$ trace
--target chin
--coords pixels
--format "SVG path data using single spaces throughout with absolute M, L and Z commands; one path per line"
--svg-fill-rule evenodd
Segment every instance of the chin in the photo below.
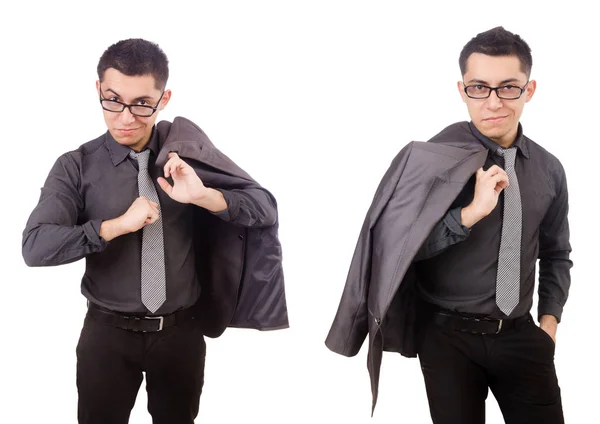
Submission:
M 493 126 L 494 125 L 490 126 L 484 124 L 481 133 L 485 136 L 491 139 L 495 139 L 500 138 L 506 135 L 508 132 L 507 128 L 503 127 Z
M 136 140 L 113 137 L 118 144 L 126 146 L 131 146 L 136 144 L 137 142 Z

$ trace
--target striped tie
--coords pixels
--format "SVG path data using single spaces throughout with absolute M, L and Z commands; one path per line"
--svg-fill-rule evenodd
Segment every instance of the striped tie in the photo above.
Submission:
M 519 302 L 520 293 L 520 264 L 522 221 L 522 207 L 518 179 L 515 171 L 516 147 L 507 149 L 499 148 L 497 153 L 504 157 L 505 165 L 505 170 L 508 176 L 509 186 L 503 190 L 504 196 L 503 220 L 498 262 L 496 289 L 496 302 L 501 311 L 508 316 L 512 312 Z
M 163 232 L 162 217 L 159 200 L 156 190 L 148 171 L 148 166 L 150 151 L 147 149 L 139 153 L 131 151 L 130 156 L 137 160 L 139 169 L 138 176 L 138 185 L 139 195 L 144 197 L 158 204 L 159 218 L 153 223 L 143 227 L 142 242 L 141 265 L 141 298 L 142 302 L 151 313 L 156 312 L 166 299 L 166 287 Z

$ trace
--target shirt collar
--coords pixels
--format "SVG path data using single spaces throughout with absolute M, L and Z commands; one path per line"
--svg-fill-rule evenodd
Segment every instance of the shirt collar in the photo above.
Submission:
M 516 147 L 521 153 L 525 158 L 529 158 L 529 153 L 527 141 L 526 137 L 524 137 L 521 123 L 519 123 L 517 135 L 515 140 L 511 147 Z M 469 126 L 472 132 L 481 143 L 489 150 L 495 153 L 500 146 L 481 133 L 475 126 L 471 120 Z
M 106 133 L 106 145 L 112 162 L 114 166 L 118 165 L 128 157 L 132 149 L 126 146 L 119 144 L 112 136 L 108 130 Z M 158 154 L 158 140 L 157 131 L 155 131 L 155 126 L 153 129 L 152 134 L 148 143 L 145 148 L 148 148 L 156 157 Z

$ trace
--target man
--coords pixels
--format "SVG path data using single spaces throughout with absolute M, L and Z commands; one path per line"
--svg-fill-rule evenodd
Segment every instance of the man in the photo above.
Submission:
M 229 326 L 265 329 L 285 328 L 288 324 L 281 266 L 281 253 L 277 235 L 277 209 L 274 197 L 213 146 L 201 129 L 183 117 L 155 124 L 159 111 L 167 106 L 172 92 L 166 88 L 169 61 L 158 45 L 142 39 L 128 39 L 110 46 L 100 58 L 96 85 L 108 132 L 57 159 L 44 185 L 38 205 L 31 214 L 23 234 L 23 256 L 28 266 L 52 266 L 86 258 L 86 270 L 80 287 L 89 304 L 77 349 L 78 418 L 80 423 L 127 423 L 145 371 L 147 383 L 148 407 L 154 423 L 192 423 L 197 416 L 204 375 L 205 342 L 202 334 L 217 337 Z
M 481 424 L 485 422 L 485 402 L 489 387 L 495 396 L 507 423 L 564 423 L 561 400 L 554 364 L 556 332 L 570 287 L 570 252 L 566 177 L 559 160 L 524 135 L 519 120 L 524 107 L 536 91 L 536 82 L 529 79 L 532 63 L 530 48 L 519 36 L 498 27 L 477 35 L 464 46 L 459 61 L 463 80 L 457 84 L 472 121 L 450 125 L 426 143 L 413 142 L 400 152 L 380 184 L 362 231 L 339 308 L 326 343 L 331 350 L 347 356 L 356 355 L 367 332 L 370 337 L 369 364 L 375 406 L 382 350 L 396 351 L 408 357 L 420 357 L 433 423 Z M 539 263 L 539 327 L 532 321 L 531 312 L 537 259 Z

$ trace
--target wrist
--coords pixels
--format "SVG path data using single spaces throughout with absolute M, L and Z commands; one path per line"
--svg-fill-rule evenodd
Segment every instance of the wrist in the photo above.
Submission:
M 547 314 L 540 316 L 540 326 L 542 326 L 546 328 L 557 328 L 558 324 L 558 321 L 556 317 L 552 315 Z
M 460 218 L 461 216 L 461 225 L 466 226 L 464 227 L 470 228 L 483 218 L 483 215 L 477 211 L 476 207 L 471 203 L 471 204 L 461 209 Z
M 108 242 L 115 238 L 120 236 L 124 234 L 128 231 L 123 228 L 121 217 L 114 219 L 103 221 L 100 227 L 100 237 Z
M 206 188 L 206 190 L 201 197 L 195 199 L 192 203 L 197 206 L 201 207 L 215 213 L 221 212 L 227 209 L 228 206 L 225 200 L 223 195 L 220 191 L 210 188 Z

